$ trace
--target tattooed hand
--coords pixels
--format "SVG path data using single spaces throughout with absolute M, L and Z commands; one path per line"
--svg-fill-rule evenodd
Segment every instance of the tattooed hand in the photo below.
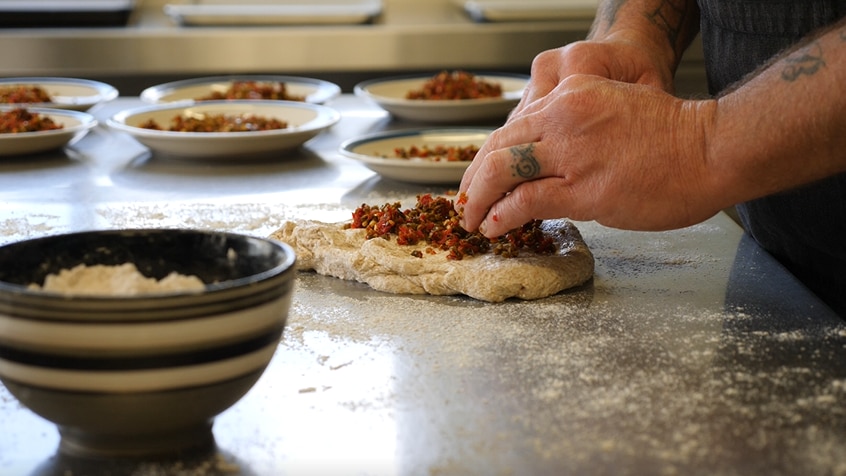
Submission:
M 533 219 L 568 217 L 575 220 L 596 220 L 609 226 L 636 229 L 664 229 L 689 225 L 705 219 L 717 212 L 723 203 L 719 200 L 701 200 L 690 193 L 706 174 L 703 154 L 705 133 L 714 101 L 684 101 L 651 86 L 626 84 L 588 75 L 573 75 L 566 79 L 550 94 L 532 104 L 520 115 L 492 134 L 466 172 L 459 189 L 468 199 L 462 204 L 463 226 L 469 230 L 478 229 L 488 237 L 494 237 Z M 671 140 L 677 132 L 690 142 Z M 689 203 L 685 203 L 686 197 L 696 197 Z
M 693 225 L 732 205 L 795 188 L 846 171 L 846 95 L 842 79 L 846 70 L 846 18 L 803 39 L 712 99 L 682 99 L 672 95 L 671 74 L 693 28 L 690 23 L 698 11 L 690 0 L 605 0 L 590 40 L 540 54 L 532 65 L 532 78 L 523 99 L 504 125 L 490 136 L 466 171 L 459 190 L 467 199 L 456 205 L 463 216 L 462 226 L 492 238 L 531 220 L 567 217 L 579 221 L 594 220 L 607 226 L 637 230 L 660 230 Z

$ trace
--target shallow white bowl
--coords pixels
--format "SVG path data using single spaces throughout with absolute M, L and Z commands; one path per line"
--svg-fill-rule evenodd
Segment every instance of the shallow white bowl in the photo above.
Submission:
M 62 129 L 46 131 L 15 133 L 0 133 L 0 156 L 19 156 L 45 152 L 71 144 L 81 138 L 91 129 L 97 125 L 97 121 L 91 114 L 77 111 L 23 106 L 28 110 L 48 117 L 58 124 L 63 125 Z M 0 112 L 22 107 L 21 105 L 0 105 Z
M 340 113 L 330 107 L 302 102 L 265 100 L 222 100 L 191 103 L 182 102 L 144 106 L 117 113 L 107 121 L 107 125 L 116 130 L 128 133 L 141 143 L 157 153 L 179 158 L 197 160 L 235 160 L 255 158 L 275 158 L 300 146 L 340 120 Z M 283 129 L 251 132 L 180 132 L 153 130 L 139 127 L 151 118 L 166 128 L 175 116 L 196 116 L 217 114 L 236 115 L 251 114 L 268 118 L 275 118 L 287 122 L 289 127 Z
M 195 230 L 154 229 L 81 232 L 27 240 L 0 247 L 0 380 L 22 404 L 59 427 L 61 452 L 84 456 L 116 456 L 172 453 L 210 443 L 213 418 L 241 398 L 256 382 L 272 358 L 286 324 L 295 278 L 295 256 L 291 248 L 276 241 L 236 234 Z M 41 284 L 46 276 L 79 265 L 117 265 L 133 262 L 142 274 L 159 279 L 172 272 L 197 276 L 206 284 L 203 291 L 173 291 L 127 296 L 101 295 L 71 295 L 29 288 L 33 284 Z
M 215 92 L 225 92 L 235 81 L 252 81 L 260 83 L 285 83 L 287 92 L 293 95 L 305 97 L 305 102 L 317 104 L 322 104 L 340 95 L 341 89 L 338 85 L 327 81 L 317 79 L 291 76 L 265 75 L 234 75 L 230 76 L 217 76 L 196 78 L 170 82 L 150 87 L 141 92 L 140 99 L 149 103 L 164 103 L 182 101 L 194 101 Z
M 102 82 L 85 79 L 54 77 L 11 77 L 7 78 L 0 78 L 0 87 L 19 86 L 38 86 L 44 89 L 53 100 L 43 103 L 28 103 L 27 106 L 84 111 L 100 103 L 110 101 L 118 97 L 118 90 L 112 86 Z
M 480 147 L 491 133 L 492 129 L 468 128 L 445 128 L 441 129 L 419 129 L 392 131 L 373 134 L 345 141 L 340 147 L 341 154 L 357 161 L 386 178 L 404 182 L 423 184 L 458 184 L 471 161 L 435 161 L 428 159 L 408 159 L 392 157 L 394 149 L 415 146 L 454 146 L 459 147 L 473 145 Z
M 479 79 L 500 84 L 503 89 L 503 96 L 499 98 L 444 100 L 405 99 L 408 91 L 420 89 L 435 75 L 413 76 L 404 76 L 364 81 L 354 86 L 354 94 L 369 99 L 398 118 L 407 120 L 442 124 L 476 122 L 490 122 L 504 119 L 518 103 L 530 78 L 525 75 L 497 73 L 479 73 L 474 75 Z

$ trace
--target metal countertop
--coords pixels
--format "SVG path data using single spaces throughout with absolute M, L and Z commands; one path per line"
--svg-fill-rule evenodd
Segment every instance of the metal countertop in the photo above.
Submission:
M 627 232 L 588 223 L 577 224 L 596 257 L 596 277 L 587 285 L 540 301 L 488 304 L 461 297 L 402 296 L 379 293 L 359 284 L 303 272 L 299 275 L 287 330 L 273 361 L 253 390 L 214 421 L 216 452 L 178 461 L 84 461 L 57 454 L 58 434 L 53 426 L 25 409 L 0 385 L 0 475 L 50 475 L 233 474 L 254 475 L 345 474 L 404 475 L 643 474 L 832 475 L 846 472 L 846 329 L 842 321 L 745 236 L 731 219 L 723 214 L 683 230 L 657 233 Z M 418 193 L 446 191 L 384 180 L 335 151 L 342 140 L 375 131 L 420 126 L 392 120 L 385 112 L 353 96 L 345 95 L 328 104 L 342 112 L 341 122 L 290 156 L 272 162 L 231 164 L 179 162 L 154 156 L 130 138 L 99 126 L 65 153 L 0 160 L 0 242 L 89 228 L 180 226 L 230 230 L 265 236 L 287 218 L 346 219 L 358 204 L 413 199 Z M 136 98 L 121 98 L 92 111 L 102 122 L 114 112 L 140 103 Z

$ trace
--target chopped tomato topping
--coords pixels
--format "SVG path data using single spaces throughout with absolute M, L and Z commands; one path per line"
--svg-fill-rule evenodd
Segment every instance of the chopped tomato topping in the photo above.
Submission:
M 189 117 L 178 115 L 173 117 L 169 126 L 166 130 L 175 132 L 246 132 L 284 129 L 288 127 L 288 122 L 278 119 L 248 114 L 242 115 L 209 114 L 203 117 Z M 145 129 L 160 130 L 166 129 L 151 118 L 138 126 Z
M 254 100 L 258 99 L 275 100 L 305 101 L 305 96 L 291 94 L 288 90 L 285 82 L 275 82 L 265 83 L 254 81 L 235 81 L 224 91 L 214 91 L 207 95 L 195 99 L 200 101 L 213 100 L 222 100 L 243 99 Z
M 52 99 L 46 90 L 38 86 L 19 85 L 0 87 L 0 103 L 49 103 Z
M 365 229 L 367 239 L 396 237 L 397 243 L 403 245 L 427 244 L 426 253 L 433 253 L 437 250 L 447 251 L 447 259 L 460 260 L 465 257 L 491 252 L 506 257 L 515 257 L 522 250 L 543 254 L 551 254 L 555 252 L 555 244 L 552 238 L 546 235 L 540 227 L 541 220 L 534 220 L 495 239 L 488 239 L 477 232 L 468 232 L 461 227 L 452 200 L 442 197 L 432 197 L 430 193 L 417 196 L 417 204 L 413 209 L 401 210 L 399 202 L 386 204 L 379 207 L 363 204 L 352 213 L 352 221 L 345 227 L 356 229 Z M 417 250 L 411 254 L 419 258 L 424 255 Z
M 501 85 L 483 80 L 466 71 L 442 71 L 433 77 L 427 80 L 419 90 L 407 91 L 406 99 L 441 100 L 470 99 L 501 97 L 503 93 Z
M 409 159 L 427 159 L 434 162 L 471 162 L 474 158 L 480 147 L 471 144 L 466 146 L 424 145 L 420 146 L 414 145 L 407 147 L 398 147 L 394 149 L 394 155 L 396 158 Z
M 4 112 L 0 112 L 0 133 L 17 133 L 43 131 L 62 129 L 62 125 L 55 122 L 49 117 L 21 108 L 17 108 Z

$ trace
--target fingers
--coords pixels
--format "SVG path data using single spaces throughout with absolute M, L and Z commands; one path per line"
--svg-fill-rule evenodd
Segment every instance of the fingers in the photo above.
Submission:
M 550 177 L 519 184 L 514 190 L 492 205 L 479 227 L 479 231 L 487 237 L 495 238 L 534 219 L 542 219 L 559 218 L 567 216 L 567 208 L 571 191 L 570 186 L 566 181 L 556 177 Z
M 514 146 L 536 142 L 540 140 L 538 133 L 526 119 L 530 115 L 543 108 L 539 102 L 527 106 L 519 115 L 512 117 L 506 125 L 493 132 L 482 146 L 463 175 L 459 190 L 466 193 L 477 172 L 487 164 L 486 157 L 500 149 L 504 149 Z
M 501 199 L 524 183 L 544 178 L 553 175 L 554 171 L 552 167 L 545 167 L 538 158 L 537 151 L 540 144 L 533 142 L 495 150 L 475 159 L 480 161 L 480 166 L 476 168 L 473 176 L 462 182 L 462 190 L 468 200 L 458 206 L 463 218 L 462 225 L 466 230 L 475 230 L 487 213 L 487 206 Z
M 555 85 L 538 85 L 530 82 L 521 99 L 515 107 L 509 114 L 507 118 L 506 123 L 511 121 L 523 114 L 527 113 L 533 103 L 540 99 L 542 99 L 548 95 L 550 91 L 554 89 Z
M 577 89 L 578 85 L 589 80 L 585 75 L 572 77 L 558 85 L 562 92 L 542 97 L 529 104 L 517 115 L 511 118 L 508 123 L 491 134 L 464 174 L 459 190 L 464 198 L 455 205 L 462 218 L 461 226 L 470 231 L 476 231 L 486 217 L 493 219 L 488 209 L 524 183 L 554 176 L 565 177 L 567 160 L 561 154 L 562 145 L 567 139 L 570 124 L 566 116 L 554 115 L 548 109 L 557 100 L 566 99 L 571 89 Z M 487 223 L 488 229 L 486 235 L 491 236 L 492 230 L 501 228 Z M 509 216 L 508 224 L 514 223 L 513 217 Z M 547 139 L 550 134 L 558 139 Z

